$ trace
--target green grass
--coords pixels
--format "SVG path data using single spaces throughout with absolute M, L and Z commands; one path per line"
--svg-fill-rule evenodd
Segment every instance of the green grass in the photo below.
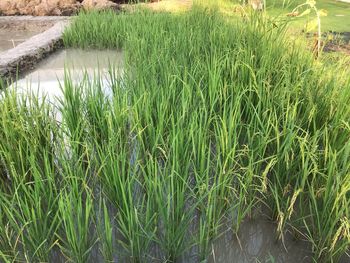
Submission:
M 68 73 L 62 85 L 64 95 L 57 107 L 62 113 L 62 122 L 56 122 L 53 117 L 57 109 L 52 105 L 34 98 L 19 98 L 15 92 L 6 92 L 0 103 L 0 161 L 2 174 L 0 186 L 0 259 L 5 262 L 49 262 L 57 253 L 70 262 L 93 262 L 92 256 L 97 250 L 105 262 L 111 262 L 117 257 L 123 261 L 140 262 L 174 262 L 195 245 L 200 260 L 205 260 L 210 252 L 210 243 L 222 233 L 223 225 L 231 224 L 233 231 L 239 233 L 241 223 L 255 211 L 267 208 L 282 241 L 287 230 L 292 230 L 310 242 L 315 262 L 336 262 L 350 246 L 350 165 L 349 118 L 350 82 L 346 68 L 333 64 L 323 64 L 301 46 L 287 39 L 285 25 L 278 26 L 259 15 L 232 22 L 213 9 L 194 6 L 190 12 L 180 14 L 154 13 L 147 11 L 117 14 L 110 12 L 81 13 L 63 36 L 66 47 L 121 48 L 125 51 L 125 72 L 121 78 L 111 67 L 109 76 L 113 97 L 107 100 L 100 76 L 74 84 Z
M 0 78 L 0 91 L 4 89 L 5 87 L 5 85 L 4 81 Z
M 337 32 L 350 32 L 350 4 L 346 3 L 338 2 L 334 0 L 317 0 L 316 5 L 317 9 L 321 10 L 322 9 L 327 11 L 327 16 L 322 17 L 321 21 L 323 33 L 324 32 L 332 31 Z M 277 0 L 273 1 L 267 1 L 267 9 L 268 13 L 272 16 L 283 16 L 288 13 L 292 11 L 296 6 L 305 2 L 301 0 L 288 0 L 284 1 L 286 5 L 283 5 L 283 1 Z M 299 29 L 303 29 L 306 23 L 314 19 L 315 15 L 311 13 L 310 15 L 304 17 L 293 19 L 293 23 L 291 25 L 295 28 Z
M 331 31 L 340 33 L 342 32 L 350 32 L 350 4 L 341 2 L 334 0 L 316 0 L 316 8 L 319 10 L 325 10 L 328 16 L 322 16 L 321 18 L 322 32 L 327 32 Z M 307 0 L 266 0 L 266 13 L 272 18 L 280 20 L 290 21 L 290 28 L 298 32 L 305 30 L 307 24 L 316 18 L 315 13 L 312 12 L 308 15 L 300 17 L 288 17 L 287 14 L 291 13 L 297 6 L 307 2 Z M 242 4 L 242 1 L 236 0 L 227 1 L 223 0 L 217 0 L 218 3 L 223 12 L 230 15 L 239 14 L 241 9 L 236 6 Z M 299 9 L 299 15 L 306 9 Z

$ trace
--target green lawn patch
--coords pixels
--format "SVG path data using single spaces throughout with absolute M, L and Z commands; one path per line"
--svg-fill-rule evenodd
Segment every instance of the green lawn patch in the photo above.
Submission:
M 319 10 L 323 9 L 327 11 L 327 16 L 321 18 L 322 30 L 324 32 L 330 31 L 341 32 L 350 32 L 350 4 L 337 1 L 333 0 L 316 0 L 316 6 Z M 301 0 L 290 1 L 285 1 L 286 4 L 283 7 L 283 1 L 267 1 L 267 9 L 268 13 L 272 16 L 284 16 L 288 13 L 292 11 L 297 5 L 306 2 Z M 299 29 L 303 29 L 304 25 L 309 21 L 315 18 L 314 14 L 305 17 L 294 19 L 295 20 L 291 25 Z

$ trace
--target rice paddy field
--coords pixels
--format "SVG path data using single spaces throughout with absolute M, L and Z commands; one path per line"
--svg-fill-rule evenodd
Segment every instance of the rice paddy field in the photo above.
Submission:
M 276 242 L 283 244 L 287 235 L 304 242 L 312 255 L 307 262 L 349 262 L 350 232 L 350 73 L 345 59 L 334 64 L 317 58 L 300 43 L 288 38 L 286 24 L 276 24 L 262 14 L 253 14 L 238 20 L 225 17 L 216 8 L 194 4 L 190 11 L 174 14 L 162 12 L 156 13 L 142 9 L 124 13 L 100 12 L 81 13 L 64 34 L 64 47 L 79 48 L 115 49 L 124 52 L 123 74 L 116 74 L 112 62 L 106 79 L 112 95 L 104 94 L 106 80 L 97 71 L 93 77 L 86 76 L 77 84 L 67 69 L 64 80 L 60 84 L 63 96 L 54 104 L 36 96 L 19 94 L 15 89 L 6 89 L 3 81 L 0 103 L 0 262 L 207 262 L 212 254 L 213 243 L 226 232 L 238 239 L 243 224 L 249 219 L 267 217 L 274 225 Z M 279 258 L 271 258 L 263 262 L 281 262 Z M 183 257 L 194 250 L 194 259 Z M 240 262 L 238 258 L 230 262 Z

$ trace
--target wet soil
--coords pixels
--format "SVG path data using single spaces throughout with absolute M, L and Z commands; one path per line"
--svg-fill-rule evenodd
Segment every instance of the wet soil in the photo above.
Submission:
M 53 26 L 57 22 L 66 19 L 65 17 L 59 18 L 54 17 L 46 18 L 44 17 L 38 18 L 22 16 L 23 17 L 0 17 L 0 52 L 13 48 L 20 44 L 24 42 L 35 35 L 43 32 Z
M 350 32 L 344 32 L 340 33 L 334 32 L 327 33 L 331 35 L 336 39 L 334 40 L 332 40 L 326 43 L 324 49 L 325 52 L 340 52 L 345 54 L 350 55 Z
M 16 47 L 18 44 L 22 43 L 31 37 L 37 34 L 42 32 L 40 29 L 31 31 L 27 30 L 18 30 L 0 29 L 0 52 Z

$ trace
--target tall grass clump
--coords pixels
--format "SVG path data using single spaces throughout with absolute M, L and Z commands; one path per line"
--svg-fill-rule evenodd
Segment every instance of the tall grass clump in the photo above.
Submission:
M 52 111 L 45 101 L 40 102 L 34 97 L 25 98 L 12 92 L 4 91 L 1 102 L 1 144 L 0 148 L 1 176 L 1 204 L 2 218 L 1 222 L 5 248 L 0 248 L 5 257 L 16 261 L 20 259 L 30 261 L 36 260 L 47 261 L 49 257 L 49 251 L 55 242 L 55 233 L 59 224 L 57 209 L 58 193 L 55 180 L 56 165 L 54 159 L 58 125 L 50 116 Z
M 63 95 L 57 104 L 61 118 L 57 123 L 54 107 L 35 98 L 18 100 L 18 94 L 6 92 L 0 101 L 0 161 L 1 166 L 0 241 L 0 257 L 5 261 L 49 261 L 56 257 L 62 257 L 71 262 L 94 262 L 98 259 L 110 262 L 118 260 L 130 262 L 173 262 L 194 251 L 199 262 L 207 259 L 213 241 L 229 228 L 239 236 L 241 223 L 263 211 L 276 222 L 277 237 L 283 241 L 288 230 L 311 243 L 314 260 L 318 262 L 335 262 L 346 253 L 350 246 L 349 117 L 350 82 L 346 70 L 316 62 L 311 54 L 286 38 L 284 25 L 276 25 L 260 14 L 234 22 L 222 16 L 217 10 L 194 5 L 191 11 L 176 15 L 139 10 L 129 13 L 97 12 L 81 13 L 64 33 L 64 42 L 67 47 L 100 48 L 123 48 L 126 60 L 123 75 L 118 75 L 111 67 L 107 83 L 112 95 L 106 95 L 104 77 L 98 74 L 93 78 L 87 76 L 79 83 L 74 82 L 68 71 L 61 85 Z

